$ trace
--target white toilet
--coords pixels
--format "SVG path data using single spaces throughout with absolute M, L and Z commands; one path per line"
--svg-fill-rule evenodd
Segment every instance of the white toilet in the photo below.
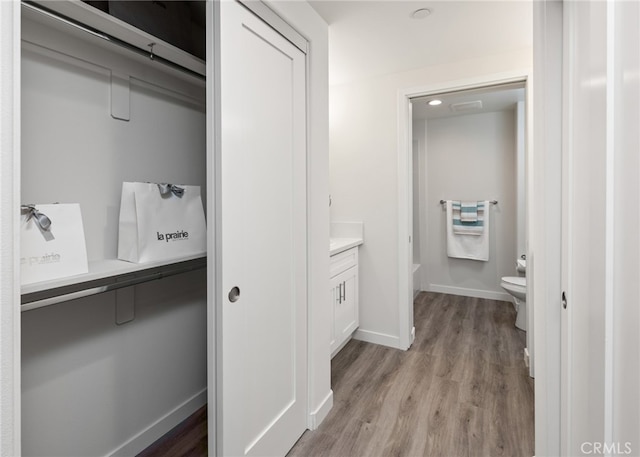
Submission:
M 501 278 L 501 287 L 507 291 L 514 299 L 514 303 L 517 313 L 516 322 L 515 324 L 517 328 L 526 331 L 527 329 L 526 293 L 526 278 L 518 276 L 506 276 Z M 518 262 L 518 271 L 523 272 L 525 271 L 525 263 L 519 259 Z

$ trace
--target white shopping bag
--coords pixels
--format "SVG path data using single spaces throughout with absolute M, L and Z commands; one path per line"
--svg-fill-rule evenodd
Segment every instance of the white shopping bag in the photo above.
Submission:
M 88 269 L 86 246 L 82 218 L 79 204 L 41 204 L 37 205 L 24 205 L 21 209 L 21 285 L 87 273 Z
M 139 263 L 167 260 L 206 253 L 206 224 L 199 186 L 128 182 L 123 182 L 119 224 L 118 259 Z

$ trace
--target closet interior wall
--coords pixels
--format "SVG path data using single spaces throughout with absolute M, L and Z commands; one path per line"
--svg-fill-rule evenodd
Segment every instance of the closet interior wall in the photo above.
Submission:
M 22 18 L 22 203 L 81 203 L 89 262 L 116 258 L 120 195 L 123 180 L 200 185 L 206 209 L 206 94 L 204 81 L 160 69 L 159 65 L 76 30 Z M 207 371 L 206 350 L 206 270 L 197 271 L 22 313 L 22 455 L 134 455 L 206 402 Z M 135 319 L 122 325 L 116 325 L 116 300 L 119 293 L 135 294 Z

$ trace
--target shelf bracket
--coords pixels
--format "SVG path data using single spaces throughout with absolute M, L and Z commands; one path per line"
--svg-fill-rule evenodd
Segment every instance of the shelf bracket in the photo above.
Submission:
M 115 323 L 118 325 L 122 325 L 135 319 L 135 286 L 130 286 L 130 287 L 118 289 L 115 290 Z
M 111 116 L 115 119 L 126 121 L 130 121 L 130 84 L 129 75 L 121 74 L 112 71 L 111 76 Z

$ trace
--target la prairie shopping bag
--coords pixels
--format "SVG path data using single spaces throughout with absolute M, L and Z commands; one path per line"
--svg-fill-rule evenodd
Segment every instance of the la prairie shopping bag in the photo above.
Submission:
M 21 284 L 28 284 L 87 273 L 88 269 L 87 256 L 83 223 L 79 204 L 40 204 L 36 205 L 22 205 L 21 210 Z
M 141 263 L 166 260 L 206 253 L 206 226 L 200 188 L 199 186 L 131 182 L 123 182 L 119 222 L 118 258 L 130 262 Z

